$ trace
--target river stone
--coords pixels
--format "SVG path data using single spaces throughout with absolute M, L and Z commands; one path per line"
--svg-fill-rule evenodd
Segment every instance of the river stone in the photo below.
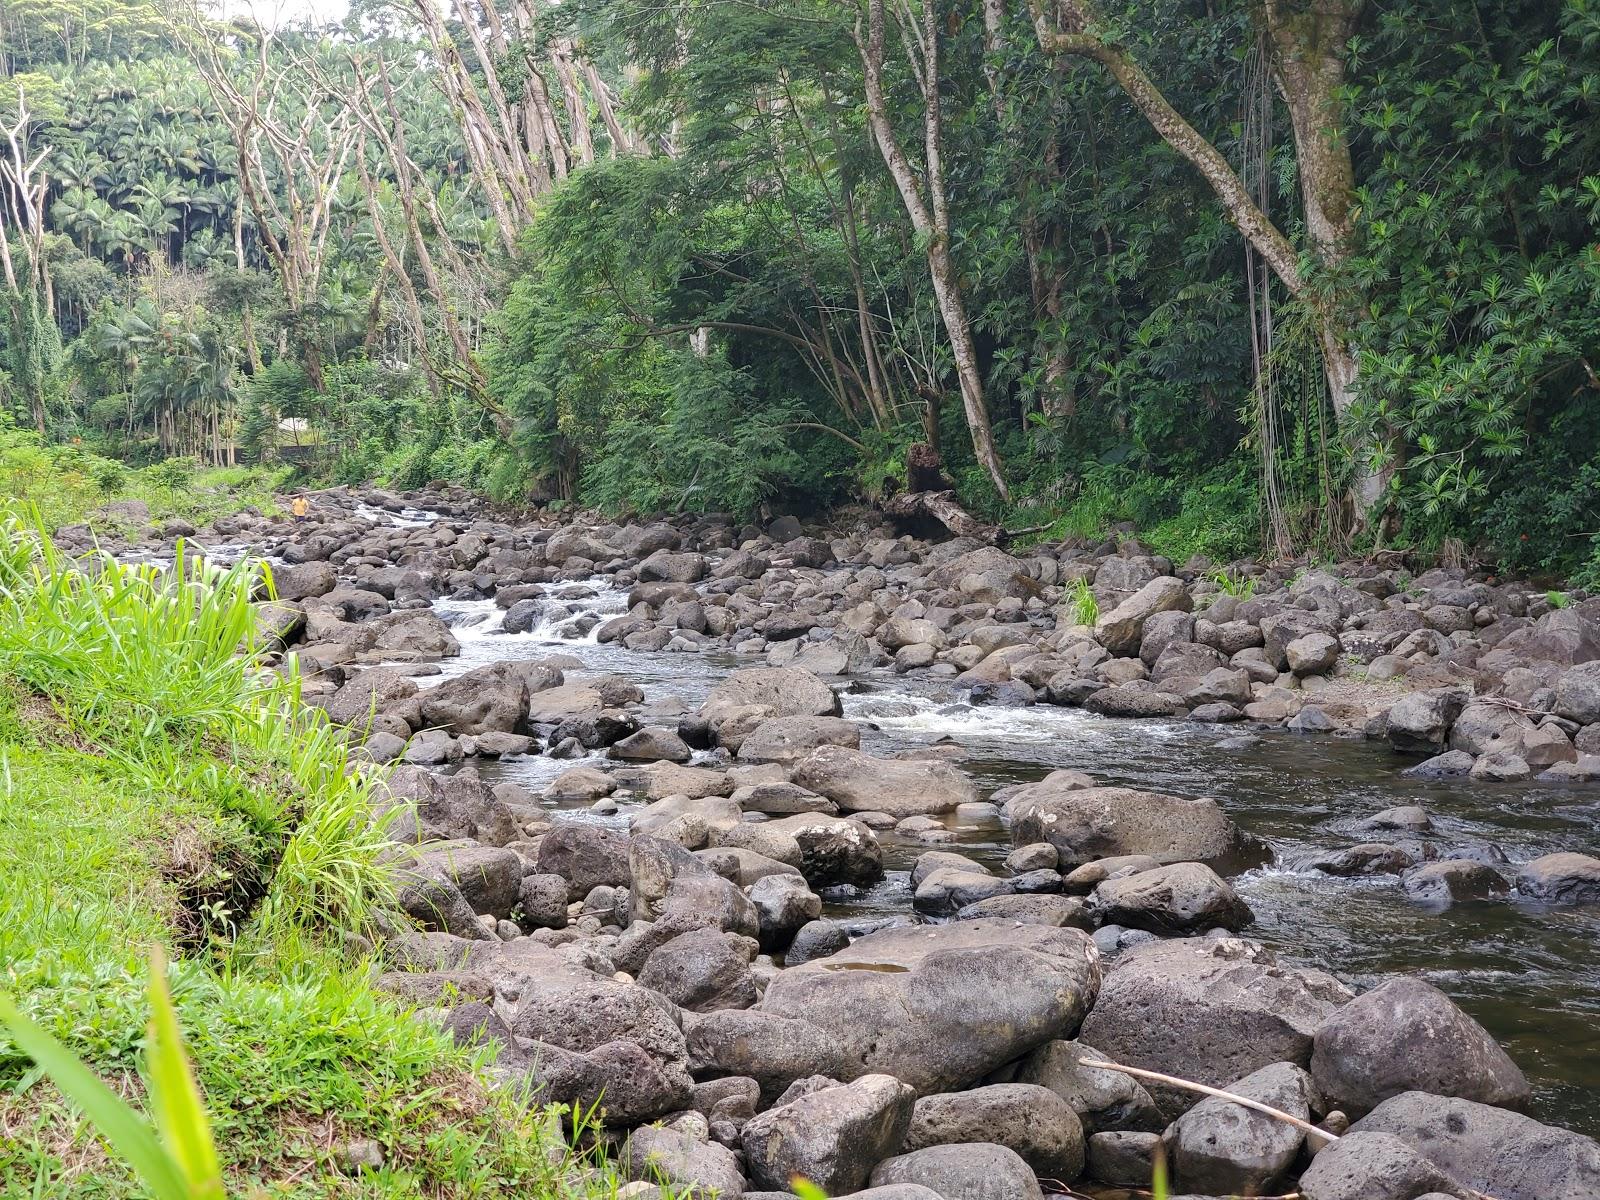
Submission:
M 766 875 L 748 886 L 748 895 L 758 911 L 760 926 L 759 940 L 764 950 L 783 950 L 800 929 L 821 916 L 823 902 L 807 885 L 801 876 L 775 873 Z
M 756 1002 L 757 992 L 750 966 L 758 947 L 749 938 L 727 934 L 716 928 L 701 928 L 680 934 L 652 951 L 637 979 L 640 986 L 660 993 L 680 1007 L 693 1012 L 748 1008 Z
M 1401 878 L 1402 889 L 1415 900 L 1431 905 L 1445 907 L 1458 902 L 1490 900 L 1507 894 L 1508 886 L 1503 876 L 1486 864 L 1466 859 L 1447 859 L 1424 863 L 1405 872 Z
M 1450 750 L 1429 758 L 1400 772 L 1403 777 L 1430 780 L 1467 777 L 1471 774 L 1475 761 L 1472 754 L 1462 750 Z
M 1600 903 L 1600 858 L 1572 852 L 1560 852 L 1542 856 L 1521 866 L 1514 878 L 1518 895 L 1550 904 L 1577 905 Z
M 734 710 L 750 708 L 764 709 L 771 717 L 792 716 L 838 716 L 841 712 L 839 699 L 829 685 L 807 671 L 791 668 L 751 668 L 732 672 L 711 690 L 701 708 L 701 715 L 715 728 Z
M 1106 1184 L 1136 1189 L 1145 1189 L 1151 1184 L 1154 1155 L 1162 1148 L 1159 1135 L 1147 1132 L 1118 1130 L 1093 1133 L 1086 1141 L 1086 1166 L 1089 1177 Z
M 979 796 L 976 786 L 964 772 L 945 762 L 921 759 L 882 759 L 840 746 L 822 746 L 808 755 L 794 767 L 793 782 L 833 801 L 844 812 L 884 812 L 896 818 L 949 811 L 961 804 L 977 802 Z
M 1359 828 L 1376 831 L 1398 831 L 1410 833 L 1426 833 L 1434 827 L 1425 809 L 1419 806 L 1408 805 L 1385 809 L 1362 821 Z
M 376 808 L 383 813 L 404 806 L 410 809 L 397 816 L 388 829 L 390 836 L 402 841 L 467 839 L 499 847 L 519 838 L 522 832 L 508 805 L 468 769 L 447 777 L 411 765 L 393 770 L 378 793 Z
M 1172 716 L 1179 710 L 1180 702 L 1177 696 L 1140 686 L 1117 686 L 1098 689 L 1082 699 L 1082 708 L 1099 715 L 1118 718 L 1156 718 Z
M 963 906 L 954 914 L 957 920 L 996 918 L 1031 924 L 1076 928 L 1088 931 L 1094 928 L 1094 921 L 1083 898 L 1051 894 L 1001 894 Z
M 1276 1190 L 1294 1164 L 1306 1136 L 1300 1129 L 1230 1101 L 1208 1096 L 1178 1118 L 1164 1134 L 1176 1188 L 1206 1195 L 1262 1195 Z M 1263 1103 L 1307 1122 L 1319 1105 L 1315 1086 L 1306 1071 L 1290 1062 L 1272 1063 L 1229 1085 L 1225 1090 Z
M 943 926 L 890 928 L 866 935 L 836 954 L 783 971 L 769 983 L 760 1008 L 768 1012 L 810 1021 L 833 1035 L 845 1060 L 843 1079 L 875 1071 L 896 1075 L 922 1094 L 962 1087 L 1050 1038 L 1072 1035 L 1094 998 L 1099 981 L 1098 953 L 1082 931 L 993 920 L 973 920 Z
M 617 783 L 612 776 L 596 769 L 585 767 L 574 767 L 558 775 L 546 788 L 544 794 L 546 799 L 558 802 L 576 802 L 589 803 L 609 795 L 617 789 Z
M 1452 725 L 1466 705 L 1467 695 L 1462 688 L 1442 688 L 1405 695 L 1390 708 L 1387 716 L 1386 735 L 1394 749 L 1402 751 L 1435 751 L 1443 749 Z
M 867 887 L 883 878 L 882 849 L 874 832 L 861 822 L 820 814 L 796 814 L 766 823 L 765 829 L 792 837 L 800 848 L 800 868 L 808 883 L 817 888 L 839 885 Z
M 1013 1149 L 991 1142 L 981 1142 L 931 1146 L 882 1161 L 872 1172 L 871 1181 L 874 1186 L 897 1184 L 917 1184 L 928 1188 L 946 1200 L 1042 1200 L 1042 1193 L 1034 1171 Z
M 830 746 L 859 749 L 860 729 L 854 722 L 832 717 L 790 716 L 768 719 L 758 725 L 741 740 L 737 755 L 741 761 L 792 764 L 819 747 Z
M 1101 615 L 1095 623 L 1095 636 L 1103 646 L 1115 656 L 1130 657 L 1138 654 L 1146 620 L 1157 613 L 1172 610 L 1188 611 L 1192 606 L 1186 586 L 1180 578 L 1163 576 L 1151 580 L 1108 612 Z
M 837 814 L 837 806 L 831 801 L 785 780 L 742 785 L 734 791 L 731 798 L 745 811 L 777 816 L 812 813 Z
M 743 1193 L 745 1182 L 737 1157 L 731 1150 L 714 1142 L 706 1142 L 678 1129 L 645 1126 L 631 1132 L 627 1148 L 627 1164 L 630 1179 L 650 1183 L 664 1183 L 675 1196 L 687 1196 L 699 1200 L 711 1200 L 716 1197 L 735 1200 Z
M 1210 868 L 1200 863 L 1188 862 L 1155 868 L 1102 882 L 1092 894 L 1090 904 L 1101 923 L 1121 925 L 1167 935 L 1181 935 L 1219 927 L 1236 930 L 1254 921 L 1253 913 L 1236 891 Z
M 682 1062 L 687 1060 L 687 1049 L 675 1006 L 661 995 L 637 984 L 622 983 L 574 970 L 564 975 L 555 973 L 526 977 L 510 1024 L 517 1035 L 582 1053 L 616 1040 L 629 1040 L 660 1060 Z
M 600 1045 L 586 1053 L 575 1052 L 560 1046 L 536 1041 L 524 1044 L 524 1060 L 529 1063 L 527 1078 L 531 1103 L 573 1105 L 602 1112 L 602 1123 L 609 1128 L 630 1128 L 686 1108 L 693 1095 L 693 1082 L 680 1061 L 659 1059 L 631 1040 L 619 1040 Z
M 621 832 L 593 824 L 568 823 L 555 826 L 540 839 L 536 866 L 540 873 L 559 875 L 567 880 L 569 901 L 581 900 L 596 886 L 628 886 L 632 880 L 629 865 L 629 836 Z
M 417 871 L 446 877 L 456 886 L 475 913 L 508 917 L 519 900 L 522 875 L 522 859 L 512 850 L 476 845 L 456 845 L 429 852 L 419 859 Z
M 1119 955 L 1108 972 L 1095 1007 L 1083 1024 L 1083 1039 L 1104 1050 L 1109 1060 L 1219 1087 L 1274 1062 L 1309 1063 L 1314 1033 L 1326 1017 L 1350 999 L 1350 992 L 1324 972 L 1279 966 L 1264 949 L 1239 939 L 1182 939 L 1137 946 Z M 1151 1094 L 1166 1115 L 1173 1118 L 1196 1102 L 1193 1094 L 1150 1084 Z
M 1035 1175 L 1066 1182 L 1078 1178 L 1084 1163 L 1084 1134 L 1078 1116 L 1064 1099 L 1043 1086 L 1025 1083 L 1009 1083 L 923 1097 L 917 1101 L 903 1148 L 908 1153 L 934 1146 L 979 1142 L 997 1143 L 1017 1153 Z
M 1014 880 L 994 876 L 986 872 L 943 868 L 932 872 L 917 885 L 913 897 L 913 910 L 932 916 L 949 916 L 968 905 L 993 897 L 1014 892 L 1016 888 Z
M 689 1066 L 697 1078 L 747 1077 L 757 1081 L 764 1106 L 772 1104 L 796 1080 L 819 1075 L 836 1078 L 843 1069 L 840 1050 L 831 1034 L 808 1021 L 778 1016 L 760 1009 L 726 1009 L 684 1017 Z
M 1373 1132 L 1352 1132 L 1321 1148 L 1298 1183 L 1304 1200 L 1423 1200 L 1435 1192 L 1455 1196 L 1455 1184 L 1448 1176 L 1413 1147 L 1392 1134 Z
M 494 936 L 486 930 L 473 909 L 452 881 L 436 873 L 402 870 L 396 874 L 396 900 L 401 910 L 420 924 L 423 929 L 443 933 L 470 940 L 493 940 Z
M 1373 1132 L 1393 1134 L 1418 1151 L 1453 1180 L 1457 1188 L 1466 1187 L 1502 1200 L 1549 1200 L 1600 1196 L 1600 1146 L 1593 1139 L 1496 1107 L 1458 1098 L 1444 1098 L 1420 1092 L 1407 1092 L 1387 1100 L 1351 1127 L 1351 1134 Z
M 1331 1015 L 1315 1033 L 1311 1071 L 1331 1106 L 1356 1116 L 1369 1111 L 1387 1098 L 1410 1090 L 1465 1098 L 1511 1108 L 1524 1107 L 1532 1095 L 1526 1078 L 1489 1034 L 1439 990 L 1420 980 L 1400 977 L 1367 992 Z
M 674 731 L 659 727 L 645 727 L 612 744 L 608 752 L 611 757 L 627 761 L 646 762 L 664 761 L 676 763 L 687 763 L 692 755 L 690 748 Z
M 1038 1084 L 1063 1099 L 1076 1114 L 1086 1134 L 1113 1129 L 1151 1131 L 1161 1130 L 1167 1123 L 1146 1090 L 1136 1079 L 1123 1073 L 1085 1065 L 1083 1060 L 1111 1061 L 1100 1051 L 1081 1041 L 1051 1040 L 1021 1059 L 1016 1072 L 1016 1082 Z
M 1063 867 L 1101 858 L 1142 853 L 1164 863 L 1215 860 L 1239 847 L 1238 829 L 1211 799 L 1191 800 L 1163 794 L 1119 787 L 1058 788 L 1048 780 L 1023 789 L 1008 804 L 1014 846 L 1045 841 L 1057 847 Z
M 568 883 L 560 875 L 532 873 L 523 875 L 520 882 L 518 907 L 521 913 L 521 925 L 526 930 L 537 928 L 564 929 L 568 922 Z
M 806 1179 L 832 1196 L 854 1191 L 865 1185 L 873 1168 L 900 1148 L 910 1123 L 915 1099 L 911 1088 L 889 1076 L 870 1073 L 850 1083 L 826 1087 L 758 1115 L 746 1123 L 740 1135 L 751 1183 L 772 1190 L 786 1190 L 796 1176 Z
M 1340 648 L 1339 640 L 1324 632 L 1309 632 L 1294 639 L 1284 648 L 1284 657 L 1288 668 L 1295 676 L 1319 675 L 1325 673 L 1337 662 Z

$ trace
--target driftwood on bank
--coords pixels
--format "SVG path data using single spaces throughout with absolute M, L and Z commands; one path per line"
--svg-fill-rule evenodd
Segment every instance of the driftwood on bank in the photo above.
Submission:
M 941 524 L 955 536 L 971 537 L 990 543 L 1004 540 L 1007 534 L 1000 526 L 984 522 L 973 516 L 960 503 L 952 490 L 902 493 L 882 501 L 882 509 L 888 516 L 903 520 L 931 520 Z

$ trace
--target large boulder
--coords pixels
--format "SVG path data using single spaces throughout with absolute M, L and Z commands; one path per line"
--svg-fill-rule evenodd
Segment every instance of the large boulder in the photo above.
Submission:
M 639 563 L 635 574 L 641 582 L 695 583 L 705 578 L 708 571 L 708 563 L 704 556 L 689 552 L 675 552 L 664 548 L 654 552 Z
M 1253 912 L 1233 888 L 1203 863 L 1183 862 L 1106 880 L 1092 894 L 1091 905 L 1102 923 L 1120 925 L 1167 935 L 1197 933 L 1216 927 L 1237 930 L 1254 920 Z
M 1240 847 L 1239 831 L 1213 800 L 1185 798 L 1127 788 L 1112 787 L 1078 788 L 1070 780 L 1058 783 L 1047 780 L 1022 789 L 1007 802 L 1014 846 L 1045 841 L 1057 847 L 1063 867 L 1106 857 L 1143 853 L 1162 863 L 1217 860 Z
M 755 762 L 774 762 L 788 764 L 803 758 L 818 747 L 829 746 L 857 749 L 860 743 L 860 729 L 854 722 L 832 717 L 799 715 L 773 718 L 762 722 L 742 738 L 738 751 L 739 760 Z
M 1176 1188 L 1202 1195 L 1260 1195 L 1277 1191 L 1298 1157 L 1306 1134 L 1298 1128 L 1228 1100 L 1209 1096 L 1179 1117 L 1164 1135 Z M 1228 1091 L 1262 1103 L 1308 1122 L 1319 1099 L 1308 1073 L 1292 1063 L 1280 1062 L 1262 1068 L 1226 1087 Z
M 1331 1015 L 1315 1033 L 1311 1072 L 1331 1105 L 1353 1115 L 1366 1113 L 1388 1098 L 1410 1090 L 1460 1097 L 1506 1107 L 1523 1107 L 1532 1096 L 1527 1079 L 1491 1036 L 1438 989 L 1415 978 L 1398 978 L 1369 991 Z
M 934 1146 L 979 1142 L 997 1143 L 1017 1153 L 1035 1175 L 1065 1182 L 1075 1179 L 1082 1171 L 1084 1159 L 1084 1134 L 1079 1118 L 1068 1102 L 1047 1088 L 1030 1083 L 1008 1083 L 922 1097 L 916 1104 L 903 1150 L 911 1152 Z
M 685 1018 L 690 1068 L 698 1079 L 749 1078 L 756 1080 L 763 1103 L 770 1105 L 797 1080 L 817 1076 L 837 1078 L 843 1069 L 842 1052 L 830 1032 L 806 1020 L 779 1016 L 759 1009 L 724 1009 Z
M 979 797 L 976 786 L 964 772 L 948 763 L 931 759 L 880 759 L 843 746 L 821 746 L 795 765 L 793 782 L 831 800 L 844 812 L 871 811 L 902 817 L 950 811 L 962 804 L 976 802 Z
M 1519 896 L 1545 903 L 1567 905 L 1600 904 L 1600 858 L 1573 852 L 1559 852 L 1542 856 L 1521 866 L 1514 878 Z
M 1404 696 L 1389 709 L 1386 728 L 1388 740 L 1396 750 L 1435 752 L 1444 748 L 1451 727 L 1466 705 L 1467 695 L 1463 689 L 1451 687 L 1411 693 Z
M 750 668 L 733 672 L 711 690 L 701 709 L 701 716 L 714 728 L 731 715 L 746 710 L 764 711 L 770 717 L 797 716 L 838 716 L 841 710 L 840 701 L 829 685 L 809 672 L 793 668 Z
M 1035 1049 L 1017 1065 L 1016 1082 L 1042 1085 L 1065 1101 L 1077 1115 L 1086 1135 L 1107 1130 L 1157 1131 L 1167 1124 L 1144 1087 L 1136 1079 L 1124 1073 L 1086 1064 L 1109 1061 L 1103 1052 L 1081 1041 L 1052 1040 Z
M 1586 662 L 1566 671 L 1557 683 L 1554 710 L 1560 716 L 1583 726 L 1600 722 L 1600 662 Z
M 936 587 L 960 590 L 977 603 L 993 604 L 1007 597 L 1025 598 L 1035 591 L 1026 563 L 995 547 L 984 546 L 953 557 L 930 572 L 929 581 Z
M 1600 1195 L 1600 1146 L 1593 1139 L 1496 1107 L 1463 1099 L 1440 1097 L 1421 1092 L 1406 1092 L 1387 1100 L 1351 1127 L 1351 1134 L 1372 1132 L 1391 1134 L 1417 1150 L 1461 1188 L 1469 1188 L 1501 1200 L 1579 1200 Z
M 1181 579 L 1171 576 L 1162 576 L 1151 580 L 1109 612 L 1101 615 L 1095 625 L 1095 635 L 1104 647 L 1116 657 L 1132 657 L 1138 655 L 1146 621 L 1157 613 L 1174 610 L 1189 611 L 1192 605 L 1186 586 Z
M 630 1179 L 648 1183 L 665 1183 L 673 1195 L 701 1200 L 736 1200 L 744 1190 L 745 1182 L 736 1155 L 726 1147 L 715 1142 L 704 1141 L 681 1129 L 646 1126 L 633 1131 L 628 1140 L 626 1163 Z
M 720 929 L 707 927 L 683 932 L 652 951 L 637 979 L 640 986 L 659 992 L 681 1008 L 698 1013 L 727 1008 L 749 1008 L 758 997 L 750 965 L 758 946 L 748 938 L 724 933 Z
M 837 885 L 860 887 L 870 886 L 883 878 L 882 848 L 874 832 L 861 822 L 821 813 L 801 813 L 763 823 L 761 828 L 770 833 L 792 837 L 799 849 L 801 872 L 811 885 L 819 888 Z
M 627 886 L 631 881 L 628 835 L 602 826 L 582 823 L 556 825 L 540 839 L 536 865 L 540 873 L 559 875 L 569 883 L 569 900 L 580 900 L 596 886 Z
M 927 1188 L 946 1200 L 1041 1200 L 1042 1193 L 1034 1171 L 1014 1150 L 990 1140 L 960 1144 L 932 1146 L 888 1159 L 877 1166 L 870 1177 L 874 1187 L 914 1184 Z
M 445 728 L 458 735 L 476 735 L 491 732 L 517 732 L 523 725 L 530 694 L 560 685 L 564 677 L 559 669 L 535 662 L 519 663 L 508 662 L 477 668 L 428 690 L 421 695 L 421 716 L 425 727 Z
M 761 1010 L 808 1021 L 826 1030 L 838 1041 L 847 1077 L 881 1071 L 906 1081 L 922 1094 L 962 1087 L 1051 1038 L 1072 1036 L 1095 997 L 1101 971 L 1092 940 L 1077 930 L 985 919 L 932 927 L 895 927 L 869 934 L 836 954 L 783 971 L 769 983 Z
M 1299 1181 L 1299 1189 L 1305 1200 L 1422 1200 L 1436 1194 L 1453 1197 L 1457 1191 L 1452 1180 L 1415 1148 L 1391 1134 L 1372 1132 L 1353 1132 L 1322 1148 Z
M 847 1084 L 821 1088 L 750 1119 L 740 1133 L 750 1181 L 761 1189 L 786 1192 L 796 1177 L 805 1178 L 831 1196 L 860 1190 L 876 1165 L 897 1152 L 912 1118 L 914 1092 L 898 1080 L 882 1074 L 869 1074 Z
M 1264 949 L 1238 939 L 1182 939 L 1143 945 L 1123 952 L 1109 969 L 1096 1004 L 1083 1026 L 1083 1039 L 1104 1050 L 1110 1060 L 1221 1088 L 1271 1063 L 1288 1062 L 1303 1066 L 1310 1061 L 1315 1031 L 1331 1013 L 1351 999 L 1348 990 L 1323 972 L 1279 966 Z M 1194 1104 L 1194 1094 L 1151 1083 L 1150 1094 L 1167 1115 L 1173 1118 Z
M 617 982 L 574 969 L 564 974 L 555 972 L 524 977 L 511 1026 L 516 1035 L 584 1054 L 615 1040 L 631 1041 L 658 1060 L 684 1062 L 688 1051 L 676 1008 L 663 996 L 635 984 Z

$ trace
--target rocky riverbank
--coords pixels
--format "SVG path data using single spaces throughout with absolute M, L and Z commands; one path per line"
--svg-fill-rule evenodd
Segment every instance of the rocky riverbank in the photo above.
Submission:
M 1325 972 L 1281 963 L 1245 936 L 1254 914 L 1226 875 L 1263 856 L 1219 802 L 1103 784 L 1073 769 L 983 796 L 951 746 L 891 758 L 862 752 L 861 726 L 842 717 L 839 686 L 873 668 L 945 678 L 985 705 L 1072 704 L 1106 715 L 1253 724 L 1388 741 L 1398 769 L 1464 773 L 1472 787 L 1539 774 L 1580 786 L 1600 771 L 1600 603 L 1558 608 L 1531 590 L 1437 571 L 1416 578 L 1357 564 L 1296 574 L 1180 567 L 1124 546 L 1014 554 L 958 539 L 932 544 L 873 527 L 827 537 L 782 517 L 764 530 L 710 517 L 632 525 L 509 525 L 480 517 L 470 496 L 442 491 L 406 498 L 325 494 L 303 525 L 240 516 L 200 536 L 274 557 L 279 601 L 262 609 L 274 637 L 299 661 L 306 697 L 361 733 L 369 758 L 401 762 L 388 787 L 404 838 L 400 919 L 385 931 L 386 985 L 469 1040 L 499 1043 L 498 1077 L 544 1101 L 600 1103 L 633 1174 L 724 1194 L 784 1191 L 797 1173 L 836 1195 L 893 1187 L 893 1200 L 990 1200 L 1079 1186 L 1147 1186 L 1156 1146 L 1165 1147 L 1180 1191 L 1209 1197 L 1297 1190 L 1310 1200 L 1488 1194 L 1507 1200 L 1600 1196 L 1600 1147 L 1526 1116 L 1529 1082 L 1486 1032 L 1433 986 L 1402 977 L 1359 995 Z M 1569 852 L 1523 862 L 1430 837 L 1427 812 L 1400 806 L 1368 819 L 1367 835 L 1317 867 L 1334 874 L 1394 873 L 1413 896 L 1441 904 L 1504 897 L 1546 905 L 1600 902 L 1600 859 Z M 462 645 L 434 601 L 492 601 L 504 629 L 562 628 L 643 652 L 735 653 L 741 660 L 695 706 L 652 704 L 626 674 L 597 674 L 559 653 L 431 677 Z M 939 845 L 960 820 L 998 821 L 1014 847 L 1001 868 L 940 848 L 915 859 L 910 914 L 867 922 L 824 917 L 824 899 L 881 877 L 885 838 Z M 1088 1063 L 1110 1062 L 1238 1092 L 1340 1136 L 1336 1141 L 1230 1103 Z M 489 761 L 531 755 L 586 758 L 535 792 L 478 776 Z M 558 819 L 554 803 L 615 810 L 627 826 Z M 626 593 L 625 610 L 606 617 L 581 602 L 598 588 Z M 1099 618 L 1080 626 L 1086 590 Z

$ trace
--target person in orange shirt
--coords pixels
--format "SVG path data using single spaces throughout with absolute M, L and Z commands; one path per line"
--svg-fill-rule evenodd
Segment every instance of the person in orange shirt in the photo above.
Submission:
M 291 509 L 295 522 L 299 523 L 306 520 L 309 510 L 309 501 L 303 496 L 296 496 L 291 504 Z

